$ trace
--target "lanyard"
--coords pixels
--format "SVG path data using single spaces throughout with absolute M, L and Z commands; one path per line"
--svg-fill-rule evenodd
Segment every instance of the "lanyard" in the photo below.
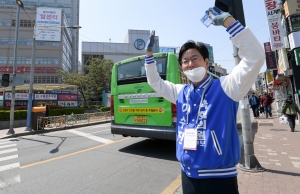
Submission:
M 197 125 L 200 113 L 200 109 L 201 109 L 204 97 L 205 92 L 212 79 L 210 78 L 209 77 L 209 81 L 204 87 L 203 93 L 202 93 L 200 102 L 198 112 L 197 119 L 195 125 Z M 189 112 L 188 112 L 190 109 L 189 98 L 190 100 L 190 91 L 192 90 L 189 90 L 187 97 L 186 96 L 188 108 L 187 109 L 187 118 L 186 123 L 188 126 L 189 120 Z

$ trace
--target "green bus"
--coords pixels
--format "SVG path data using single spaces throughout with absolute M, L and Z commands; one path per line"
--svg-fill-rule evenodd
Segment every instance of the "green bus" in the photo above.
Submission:
M 129 136 L 134 137 L 144 137 L 156 139 L 172 140 L 176 140 L 176 105 L 168 101 L 155 92 L 153 88 L 147 83 L 147 79 L 144 64 L 145 63 L 144 56 L 137 56 L 139 57 L 130 58 L 114 64 L 112 71 L 111 86 L 111 133 L 122 135 L 125 137 Z M 187 83 L 187 79 L 182 72 L 178 62 L 178 57 L 172 53 L 155 53 L 154 55 L 157 65 L 158 72 L 163 80 L 166 80 L 176 84 L 183 84 Z

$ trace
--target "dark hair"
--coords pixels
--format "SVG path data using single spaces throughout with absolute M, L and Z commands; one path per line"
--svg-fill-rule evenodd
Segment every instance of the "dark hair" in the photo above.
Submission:
M 197 42 L 197 43 L 191 40 L 188 41 L 181 46 L 179 54 L 179 60 L 178 58 L 180 66 L 182 65 L 182 57 L 183 53 L 190 49 L 197 49 L 202 56 L 204 60 L 207 58 L 209 58 L 209 53 L 207 48 L 204 43 L 200 42 Z

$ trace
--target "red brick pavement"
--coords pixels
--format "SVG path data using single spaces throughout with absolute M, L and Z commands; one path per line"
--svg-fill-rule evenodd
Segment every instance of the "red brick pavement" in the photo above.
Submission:
M 273 118 L 263 119 L 255 119 L 258 123 L 258 131 L 255 136 L 254 143 L 255 155 L 259 162 L 267 170 L 260 173 L 255 173 L 245 172 L 241 170 L 238 170 L 239 174 L 238 175 L 239 190 L 241 194 L 251 194 L 253 193 L 258 194 L 262 193 L 265 194 L 272 193 L 285 194 L 283 193 L 292 194 L 300 194 L 300 127 L 297 125 L 295 132 L 290 132 L 288 125 L 279 124 L 278 117 L 274 116 Z
M 255 135 L 254 144 L 255 155 L 259 162 L 266 170 L 263 172 L 258 173 L 246 172 L 239 169 L 238 172 L 238 185 L 240 194 L 300 194 L 300 126 L 297 126 L 295 132 L 290 132 L 288 125 L 279 124 L 278 117 L 274 115 L 273 118 L 265 118 L 255 119 L 258 123 L 258 130 Z M 182 193 L 182 189 L 180 186 L 175 193 L 176 194 Z

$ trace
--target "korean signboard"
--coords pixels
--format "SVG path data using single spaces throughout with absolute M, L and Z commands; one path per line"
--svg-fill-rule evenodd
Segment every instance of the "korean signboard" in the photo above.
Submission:
M 278 2 L 277 4 L 277 0 L 264 0 L 265 4 L 265 6 L 267 18 L 270 18 L 275 16 L 280 15 L 280 8 Z
M 272 18 L 268 18 L 269 32 L 270 33 L 271 47 L 273 51 L 279 49 L 285 48 L 284 39 L 284 31 L 281 25 L 281 19 L 279 15 L 277 16 Z
M 42 106 L 43 104 L 46 105 L 53 106 L 57 106 L 57 101 L 34 101 L 34 106 Z
M 300 1 L 298 0 L 287 0 L 289 1 L 285 1 L 284 5 L 285 15 L 286 17 L 290 16 L 294 14 L 300 13 Z
M 77 107 L 77 101 L 58 101 L 58 106 L 71 107 Z
M 288 17 L 289 26 L 291 33 L 292 31 L 296 31 L 300 30 L 300 15 L 290 15 L 292 16 Z
M 35 30 L 36 40 L 51 41 L 60 41 L 61 39 L 61 27 L 62 15 L 62 11 L 61 9 L 53 8 L 37 7 L 36 12 L 36 25 Z
M 269 29 L 271 43 L 271 47 L 273 51 L 279 49 L 285 48 L 284 39 L 284 33 L 283 29 L 281 25 L 280 12 L 280 8 L 278 2 L 277 4 L 277 0 L 264 0 Z
M 56 71 L 60 68 L 56 67 L 35 67 L 34 70 L 35 73 L 56 73 Z M 30 72 L 31 70 L 31 68 L 30 67 L 22 66 L 18 66 L 17 68 L 17 72 L 21 73 Z M 0 66 L 0 72 L 4 72 L 13 73 L 13 66 Z
M 15 100 L 28 100 L 28 93 L 15 93 Z M 12 93 L 10 92 L 5 92 L 5 100 L 11 100 L 12 98 Z
M 58 100 L 74 101 L 75 99 L 75 101 L 79 99 L 78 98 L 77 94 L 59 94 L 58 96 Z
M 267 69 L 275 69 L 277 68 L 275 55 L 274 51 L 271 50 L 271 47 L 270 42 L 265 42 L 267 43 L 264 43 L 265 56 L 266 60 Z
M 33 99 L 38 100 L 57 100 L 57 94 L 35 94 L 35 98 Z
M 290 49 L 293 50 L 295 48 L 300 47 L 300 31 L 296 31 L 298 32 L 294 32 L 290 33 L 288 37 L 289 37 Z
M 47 93 L 58 94 L 71 94 L 71 91 L 62 91 L 58 90 L 55 90 L 51 91 L 47 91 Z

